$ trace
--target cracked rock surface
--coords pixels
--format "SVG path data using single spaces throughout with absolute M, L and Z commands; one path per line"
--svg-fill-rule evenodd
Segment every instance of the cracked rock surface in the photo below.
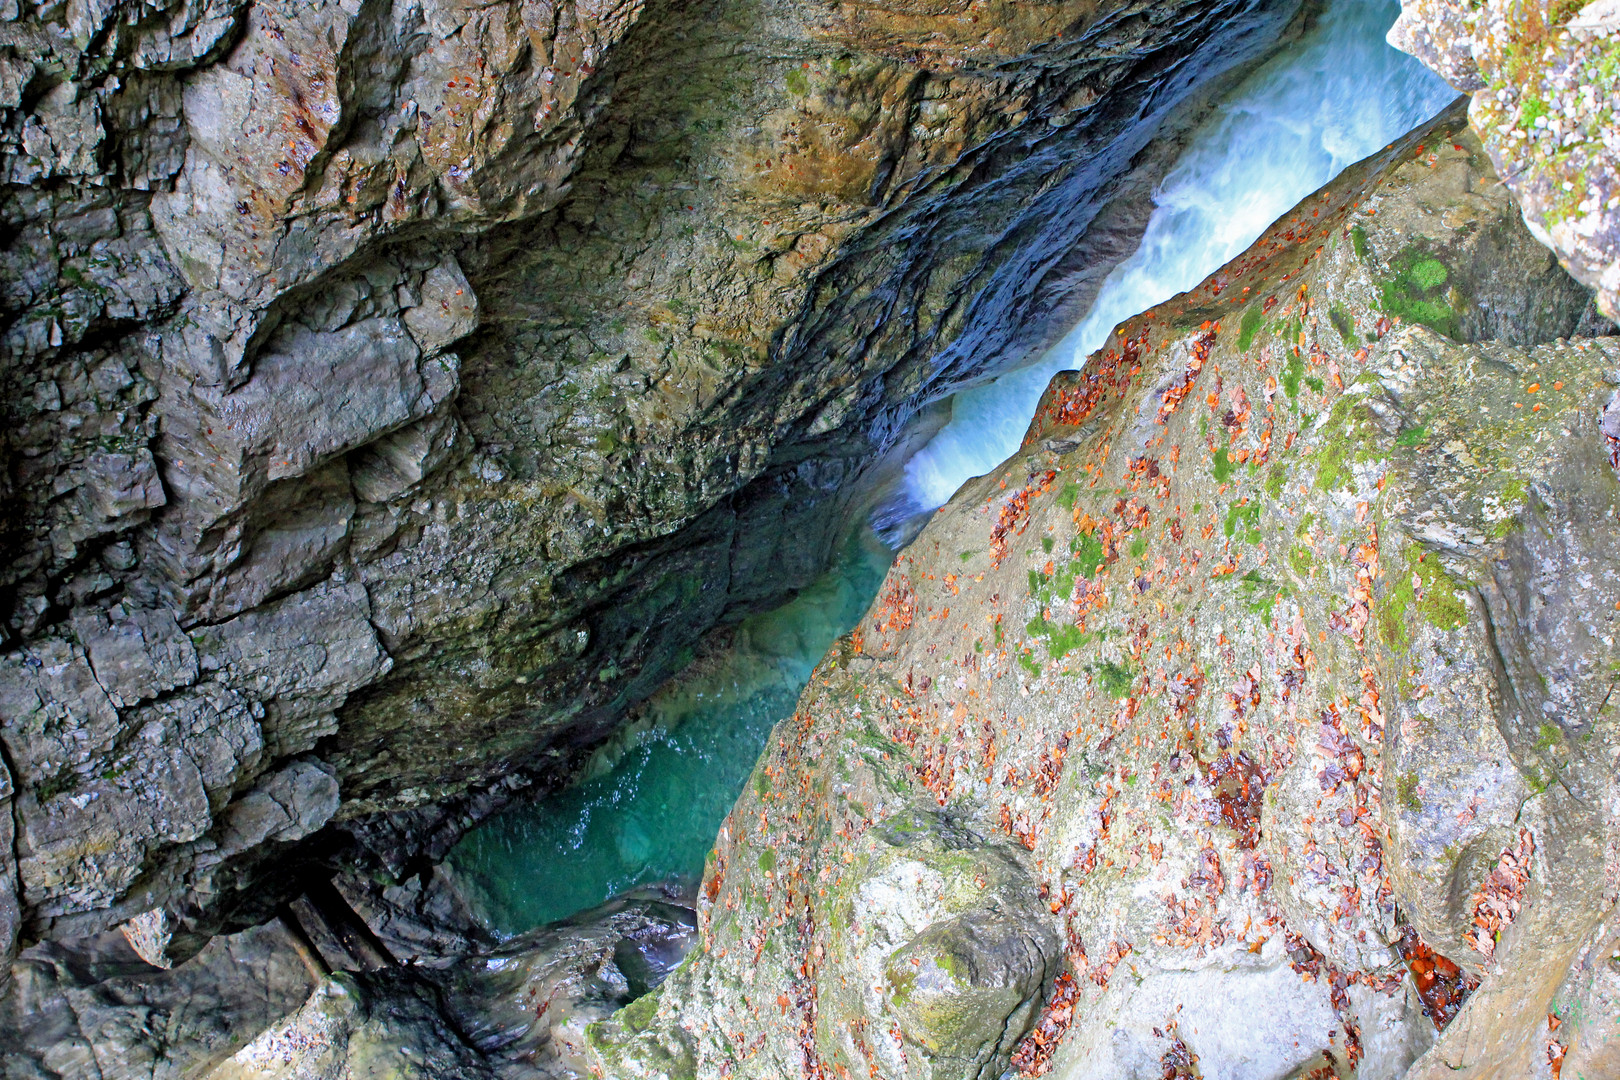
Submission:
M 1053 318 L 1096 286 L 1086 227 L 1123 190 L 1141 200 L 1161 162 L 1143 147 L 1203 85 L 1272 47 L 1301 6 L 1292 0 L 1054 0 L 1018 5 L 672 0 L 282 3 L 277 0 L 116 0 L 87 6 L 0 1 L 0 361 L 4 571 L 0 573 L 0 952 L 126 929 L 178 966 L 211 936 L 269 919 L 307 860 L 362 861 L 392 875 L 443 852 L 468 823 L 526 783 L 556 784 L 714 628 L 781 599 L 819 574 L 874 465 L 931 400 L 1043 343 Z
M 1615 1060 L 1613 949 L 1617 871 L 1616 625 L 1620 623 L 1620 479 L 1616 472 L 1617 338 L 1525 225 L 1483 146 L 1456 107 L 1308 198 L 1201 286 L 1125 323 L 1083 370 L 1053 379 L 1019 454 L 965 486 L 899 558 L 861 626 L 827 654 L 791 718 L 779 725 L 721 835 L 702 882 L 695 953 L 662 987 L 591 1030 L 596 1065 L 610 1077 L 949 1076 L 1340 1078 L 1549 1076 L 1606 1075 Z

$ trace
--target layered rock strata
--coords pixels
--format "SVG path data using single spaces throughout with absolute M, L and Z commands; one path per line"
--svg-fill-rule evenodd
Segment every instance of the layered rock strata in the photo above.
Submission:
M 1200 287 L 1123 324 L 1085 369 L 1053 380 L 1019 454 L 961 490 L 896 563 L 872 612 L 823 661 L 792 718 L 780 725 L 720 836 L 700 890 L 698 948 L 664 986 L 591 1031 L 597 1066 L 610 1077 L 998 1077 L 1444 1077 L 1608 1075 L 1614 1068 L 1617 753 L 1615 621 L 1620 620 L 1619 338 L 1583 336 L 1610 328 L 1529 231 L 1482 145 L 1454 110 L 1311 196 Z
M 778 598 L 818 573 L 863 472 L 920 408 L 955 382 L 1023 354 L 1081 282 L 1064 260 L 1164 117 L 1201 82 L 1268 47 L 1299 6 L 1286 0 L 786 4 L 765 0 L 484 4 L 178 2 L 0 6 L 0 290 L 5 480 L 4 654 L 0 656 L 0 947 L 164 926 L 167 960 L 179 964 L 217 931 L 267 918 L 292 887 L 297 862 L 362 840 L 388 869 L 436 850 L 509 783 L 558 779 L 717 624 Z

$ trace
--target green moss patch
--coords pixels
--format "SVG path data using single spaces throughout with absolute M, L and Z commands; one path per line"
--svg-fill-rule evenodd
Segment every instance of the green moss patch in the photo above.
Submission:
M 1253 305 L 1245 313 L 1241 321 L 1238 345 L 1239 351 L 1246 352 L 1251 346 L 1263 322 L 1263 314 L 1259 305 Z
M 1289 566 L 1302 578 L 1308 578 L 1314 566 L 1314 554 L 1310 548 L 1303 545 L 1295 545 L 1290 550 L 1287 558 Z
M 1413 640 L 1411 619 L 1414 614 L 1438 629 L 1449 631 L 1461 628 L 1468 622 L 1469 610 L 1454 581 L 1434 557 L 1421 557 L 1417 545 L 1412 545 L 1407 548 L 1405 566 L 1396 568 L 1389 578 L 1391 583 L 1388 593 L 1377 602 L 1376 614 L 1380 635 L 1386 646 L 1398 653 L 1406 652 Z
M 1414 813 L 1422 811 L 1423 805 L 1417 794 L 1419 780 L 1415 772 L 1408 772 L 1398 776 L 1396 785 L 1398 802 L 1404 808 Z
M 1340 336 L 1347 349 L 1355 349 L 1358 344 L 1353 320 L 1351 316 L 1342 306 L 1335 305 L 1330 309 L 1329 318 L 1331 323 Z
M 1283 463 L 1279 462 L 1273 464 L 1269 470 L 1266 485 L 1266 492 L 1271 499 L 1275 500 L 1281 497 L 1287 478 L 1287 468 Z
M 1447 297 L 1447 284 L 1450 278 L 1450 268 L 1420 245 L 1410 245 L 1391 262 L 1392 277 L 1380 283 L 1380 306 L 1385 314 L 1402 319 L 1406 323 L 1423 325 L 1458 341 L 1457 317 Z
M 1318 490 L 1329 491 L 1344 488 L 1356 493 L 1352 464 L 1378 460 L 1388 456 L 1379 444 L 1377 431 L 1367 414 L 1362 400 L 1348 396 L 1338 400 L 1323 427 L 1323 446 L 1314 456 L 1318 467 L 1315 483 Z
M 1239 585 L 1245 605 L 1251 613 L 1262 614 L 1269 625 L 1277 601 L 1284 591 L 1277 583 L 1262 576 L 1258 570 L 1252 570 L 1239 579 Z
M 1303 359 L 1297 355 L 1292 355 L 1282 371 L 1281 383 L 1290 400 L 1298 397 L 1301 379 L 1304 375 L 1305 367 Z
M 1350 232 L 1353 248 L 1357 256 L 1363 260 L 1367 260 L 1373 253 L 1365 229 L 1358 224 L 1352 227 Z
M 1252 501 L 1246 504 L 1233 503 L 1229 508 L 1223 527 L 1224 534 L 1230 538 L 1236 537 L 1252 544 L 1261 542 L 1262 536 L 1259 530 L 1259 518 L 1261 507 L 1259 503 Z
M 1031 638 L 1045 639 L 1050 657 L 1055 660 L 1061 659 L 1070 652 L 1088 646 L 1098 635 L 1094 633 L 1081 631 L 1078 626 L 1054 624 L 1043 618 L 1038 617 L 1027 624 L 1026 632 Z
M 1105 562 L 1106 558 L 1101 542 L 1092 534 L 1082 533 L 1071 542 L 1071 550 L 1073 557 L 1071 568 L 1076 575 L 1089 579 L 1093 578 L 1098 570 Z
M 1395 445 L 1403 447 L 1415 447 L 1420 446 L 1428 439 L 1428 429 L 1422 425 L 1402 430 L 1395 440 Z
M 1135 681 L 1135 672 L 1128 666 L 1115 663 L 1111 661 L 1103 661 L 1091 667 L 1099 686 L 1109 697 L 1117 699 L 1129 696 Z

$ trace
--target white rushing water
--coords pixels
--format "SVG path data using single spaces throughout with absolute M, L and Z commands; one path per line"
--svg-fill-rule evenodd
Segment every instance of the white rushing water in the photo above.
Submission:
M 1117 324 L 1192 287 L 1250 246 L 1271 223 L 1351 164 L 1378 150 L 1444 108 L 1457 94 L 1415 60 L 1389 47 L 1383 37 L 1401 9 L 1395 0 L 1339 0 L 1329 6 L 1306 37 L 1247 77 L 1196 131 L 1155 195 L 1156 206 L 1137 252 L 1111 271 L 1086 317 L 1037 362 L 955 395 L 951 421 L 906 466 L 902 497 L 912 510 L 931 510 L 945 503 L 965 480 L 990 471 L 1017 450 L 1045 387 L 1056 372 L 1080 367 Z

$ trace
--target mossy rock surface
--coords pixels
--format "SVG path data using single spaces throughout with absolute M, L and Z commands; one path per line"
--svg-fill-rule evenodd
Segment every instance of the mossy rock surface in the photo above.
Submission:
M 1346 1056 L 1347 1022 L 1388 1075 L 1531 1053 L 1555 990 L 1603 909 L 1602 848 L 1619 718 L 1609 704 L 1620 597 L 1620 491 L 1603 426 L 1620 339 L 1509 341 L 1455 303 L 1558 312 L 1566 334 L 1586 303 L 1556 274 L 1493 261 L 1531 240 L 1456 111 L 1313 195 L 1210 281 L 1122 327 L 1083 370 L 1054 378 L 1019 454 L 961 491 L 898 560 L 859 634 L 822 667 L 766 751 L 773 786 L 745 794 L 720 841 L 706 951 L 667 988 L 654 1030 L 696 1029 L 699 1075 L 730 1068 L 764 1077 L 811 1053 L 829 1069 L 920 1079 L 990 1036 L 974 1017 L 1005 1011 L 1015 992 L 964 972 L 1017 938 L 1058 943 L 1061 968 L 1013 1061 L 1050 1064 L 1057 1075 L 1123 1075 L 1163 1062 L 1170 1022 L 1207 1072 L 1285 1077 Z M 1393 946 L 1406 926 L 1482 982 L 1443 1038 L 1411 994 L 1334 995 L 1405 971 Z M 1524 828 L 1538 853 L 1518 914 L 1487 962 L 1469 935 L 1488 881 L 1509 881 Z M 746 907 L 760 850 L 779 849 L 766 911 Z M 1010 899 L 983 854 L 1001 850 L 1025 877 Z M 1400 297 L 1449 305 L 1452 322 L 1388 310 Z M 746 1058 L 726 1031 L 765 1030 L 759 1058 Z M 822 778 L 852 798 L 805 802 Z M 737 973 L 735 955 L 770 960 Z

